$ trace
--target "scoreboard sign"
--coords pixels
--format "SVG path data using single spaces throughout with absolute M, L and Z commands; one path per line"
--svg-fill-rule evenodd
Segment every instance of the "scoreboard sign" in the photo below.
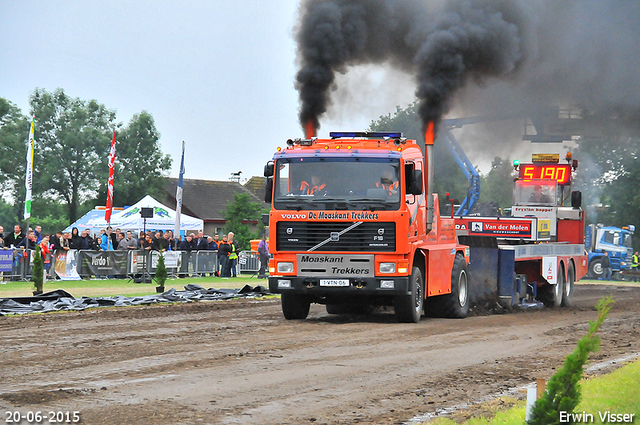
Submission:
M 570 182 L 571 174 L 571 165 L 566 164 L 521 164 L 519 168 L 519 179 L 532 180 L 537 180 L 541 179 L 548 180 L 553 180 L 557 181 L 558 185 L 565 185 Z

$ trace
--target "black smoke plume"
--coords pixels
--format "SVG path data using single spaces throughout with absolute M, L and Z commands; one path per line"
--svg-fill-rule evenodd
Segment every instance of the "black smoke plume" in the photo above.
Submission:
M 516 72 L 526 56 L 526 28 L 521 5 L 516 1 L 450 1 L 443 5 L 422 0 L 303 0 L 300 9 L 300 20 L 296 33 L 299 69 L 296 78 L 301 104 L 299 118 L 303 129 L 310 122 L 319 129 L 319 118 L 327 109 L 330 102 L 330 92 L 334 89 L 336 72 L 344 73 L 349 66 L 368 63 L 387 63 L 413 73 L 417 79 L 416 95 L 420 101 L 420 115 L 424 126 L 430 121 L 438 122 L 451 106 L 453 95 L 470 80 L 480 84 L 491 77 L 502 77 Z

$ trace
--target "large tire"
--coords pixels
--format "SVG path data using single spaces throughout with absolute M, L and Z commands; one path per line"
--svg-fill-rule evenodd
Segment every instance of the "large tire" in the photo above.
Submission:
M 303 295 L 291 293 L 281 293 L 281 305 L 283 314 L 286 320 L 306 319 L 310 309 L 310 301 L 309 297 Z
M 564 271 L 563 267 L 560 267 L 557 280 L 557 284 L 550 284 L 548 283 L 541 287 L 542 300 L 545 306 L 552 308 L 557 308 L 561 306 L 563 300 L 564 290 L 565 284 Z
M 461 254 L 457 254 L 454 260 L 451 276 L 451 293 L 434 299 L 434 302 L 441 302 L 441 312 L 442 316 L 452 318 L 463 318 L 467 316 L 469 308 L 469 276 L 467 264 L 464 258 Z
M 394 309 L 396 320 L 401 323 L 419 323 L 422 314 L 424 302 L 424 282 L 422 273 L 418 267 L 413 267 L 409 283 L 410 294 L 396 296 L 394 299 Z
M 599 279 L 603 277 L 604 275 L 604 270 L 602 264 L 602 259 L 600 258 L 596 258 L 589 262 L 588 273 L 589 273 L 589 277 L 593 279 Z
M 562 307 L 570 307 L 572 304 L 574 288 L 575 278 L 575 271 L 573 263 L 569 263 L 567 275 L 567 279 L 564 287 L 562 299 Z

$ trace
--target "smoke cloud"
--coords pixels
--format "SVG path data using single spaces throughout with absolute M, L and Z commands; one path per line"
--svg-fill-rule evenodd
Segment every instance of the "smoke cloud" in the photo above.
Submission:
M 345 74 L 350 67 L 369 64 L 395 67 L 416 78 L 405 83 L 415 85 L 415 94 L 420 102 L 420 118 L 424 124 L 430 120 L 438 121 L 454 108 L 458 115 L 527 116 L 533 111 L 542 111 L 549 107 L 578 109 L 597 126 L 614 118 L 616 126 L 640 132 L 640 2 L 611 0 L 586 0 L 578 2 L 561 2 L 549 0 L 457 0 L 436 2 L 424 0 L 302 0 L 296 37 L 298 48 L 298 70 L 296 84 L 300 98 L 299 120 L 303 127 L 310 121 L 319 129 L 320 118 L 331 106 L 331 96 L 336 88 L 336 74 Z
M 490 77 L 502 77 L 515 72 L 526 55 L 524 49 L 525 26 L 522 11 L 517 2 L 501 1 L 454 1 L 439 5 L 423 1 L 365 0 L 305 0 L 300 7 L 300 21 L 297 32 L 299 71 L 295 79 L 301 102 L 299 118 L 303 129 L 309 121 L 319 128 L 319 117 L 327 111 L 335 81 L 335 73 L 345 73 L 347 68 L 355 65 L 386 62 L 414 74 L 417 80 L 416 96 L 421 100 L 420 115 L 424 125 L 429 121 L 439 121 L 450 108 L 454 94 L 470 80 L 480 84 Z

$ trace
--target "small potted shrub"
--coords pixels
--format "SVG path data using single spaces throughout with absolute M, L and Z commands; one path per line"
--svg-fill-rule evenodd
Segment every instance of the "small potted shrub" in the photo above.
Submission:
M 36 246 L 33 263 L 32 274 L 32 280 L 34 284 L 34 288 L 33 295 L 38 295 L 43 293 L 44 273 L 44 268 L 43 261 L 41 253 L 40 246 Z
M 158 257 L 158 261 L 155 274 L 154 279 L 158 286 L 156 288 L 156 293 L 161 293 L 165 291 L 165 282 L 167 278 L 167 272 L 164 259 L 164 253 L 159 251 Z

